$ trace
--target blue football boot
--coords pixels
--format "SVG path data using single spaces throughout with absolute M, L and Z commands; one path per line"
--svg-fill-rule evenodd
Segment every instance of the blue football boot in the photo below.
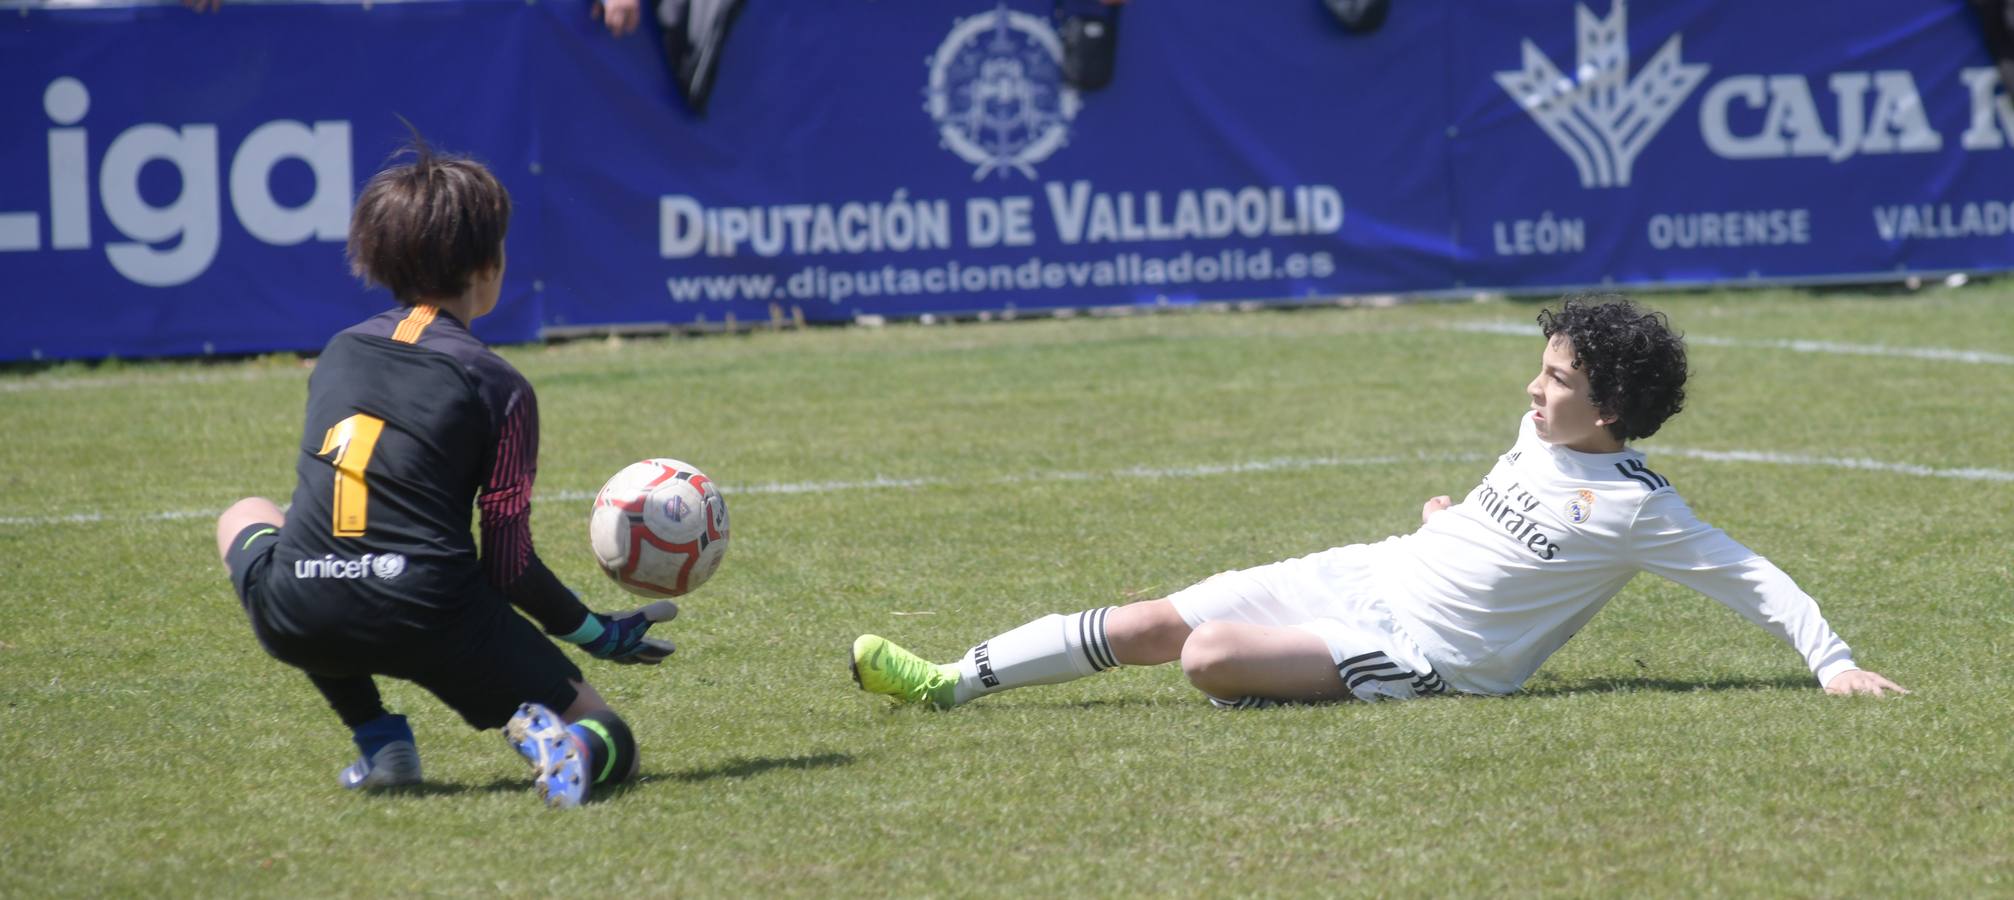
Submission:
M 419 784 L 422 779 L 421 765 L 412 733 L 404 716 L 386 715 L 357 728 L 354 739 L 363 753 L 358 759 L 339 773 L 339 782 L 345 789 L 364 790 Z
M 568 731 L 567 724 L 547 707 L 536 703 L 524 703 L 505 727 L 505 737 L 512 747 L 533 766 L 538 793 L 550 807 L 563 808 L 578 806 L 587 799 L 591 785 L 585 752 Z

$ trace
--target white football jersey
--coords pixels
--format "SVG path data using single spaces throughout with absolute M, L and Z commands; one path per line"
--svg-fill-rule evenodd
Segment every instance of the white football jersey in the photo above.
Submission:
M 1379 543 L 1374 577 L 1400 623 L 1445 680 L 1461 691 L 1492 694 L 1513 692 L 1641 570 L 1655 573 L 1715 598 L 1794 647 L 1821 683 L 1854 666 L 1848 646 L 1831 630 L 1813 600 L 1775 565 L 1696 517 L 1678 493 L 1633 450 L 1603 454 L 1578 452 L 1541 441 L 1527 412 L 1514 445 L 1466 497 L 1411 533 Z

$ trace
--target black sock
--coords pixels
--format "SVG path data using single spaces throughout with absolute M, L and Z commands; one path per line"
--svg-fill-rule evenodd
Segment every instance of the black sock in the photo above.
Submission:
M 306 674 L 347 728 L 354 730 L 387 714 L 373 679 L 368 676 L 328 676 L 310 672 Z
M 569 731 L 587 750 L 588 767 L 593 783 L 597 785 L 617 783 L 626 779 L 636 764 L 637 754 L 633 735 L 624 721 L 611 710 L 600 710 L 586 715 L 569 726 Z

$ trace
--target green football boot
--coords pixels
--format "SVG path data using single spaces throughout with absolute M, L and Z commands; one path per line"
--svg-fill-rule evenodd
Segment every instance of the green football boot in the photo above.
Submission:
M 959 675 L 956 665 L 936 665 L 877 635 L 861 635 L 853 644 L 850 665 L 854 681 L 865 691 L 889 696 L 903 703 L 927 703 L 939 709 L 949 709 L 956 705 L 955 690 Z

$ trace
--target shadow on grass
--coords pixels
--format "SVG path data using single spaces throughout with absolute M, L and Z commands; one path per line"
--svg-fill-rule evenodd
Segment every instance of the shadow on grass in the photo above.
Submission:
M 1186 697 L 1116 697 L 1092 699 L 1041 699 L 1031 696 L 1014 698 L 1005 702 L 995 701 L 960 708 L 950 712 L 931 710 L 930 715 L 1004 715 L 1018 710 L 1039 709 L 1068 710 L 1123 709 L 1153 709 L 1177 707 L 1199 707 L 1207 710 L 1210 706 L 1204 694 L 1196 693 Z M 907 712 L 908 708 L 896 707 L 897 712 Z
M 850 765 L 855 761 L 851 754 L 829 752 L 817 754 L 788 757 L 735 758 L 709 768 L 689 770 L 670 774 L 670 779 L 690 783 L 707 781 L 720 778 L 740 778 L 761 774 L 775 770 L 808 770 Z
M 530 776 L 520 779 L 496 779 L 482 785 L 437 782 L 429 781 L 418 784 L 383 788 L 368 791 L 368 795 L 391 797 L 418 797 L 453 796 L 476 793 L 531 793 L 533 789 Z
M 1634 677 L 1605 677 L 1574 681 L 1560 681 L 1523 689 L 1513 696 L 1558 696 L 1583 693 L 1669 692 L 1674 693 L 1768 690 L 1814 690 L 1817 686 L 1811 677 L 1783 675 L 1767 678 L 1731 677 L 1695 681 Z
M 827 753 L 779 758 L 736 758 L 710 768 L 682 771 L 659 776 L 647 775 L 612 785 L 603 785 L 592 791 L 589 804 L 611 800 L 643 787 L 649 782 L 662 778 L 689 783 L 724 778 L 748 777 L 779 769 L 806 770 L 849 765 L 855 760 L 849 753 Z M 389 797 L 422 797 L 455 796 L 479 793 L 520 793 L 530 795 L 536 793 L 528 776 L 524 778 L 501 778 L 482 784 L 431 782 L 372 790 L 370 795 Z

